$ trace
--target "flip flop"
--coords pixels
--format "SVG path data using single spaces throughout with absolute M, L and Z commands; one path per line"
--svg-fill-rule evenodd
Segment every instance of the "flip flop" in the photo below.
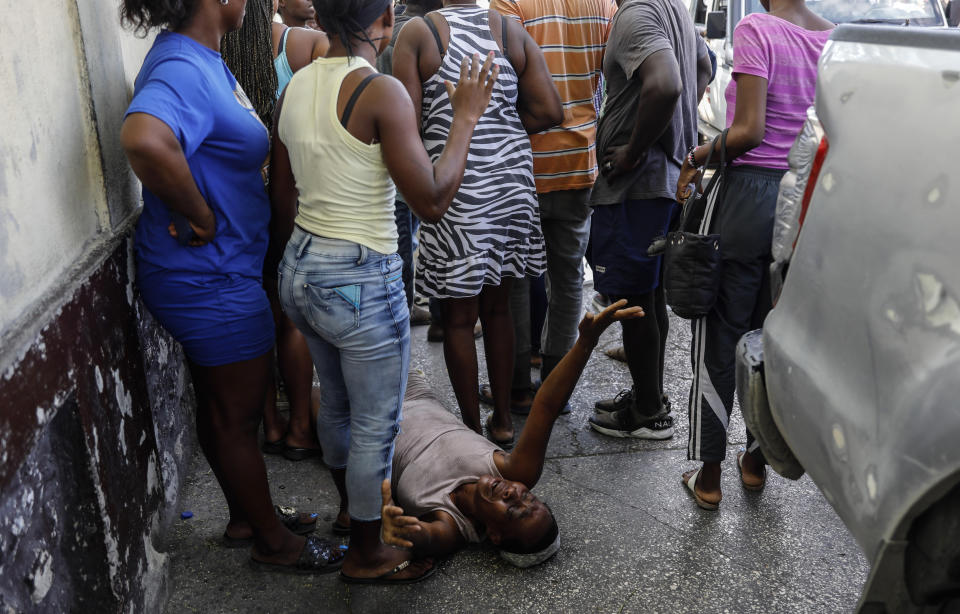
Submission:
M 743 487 L 749 491 L 758 492 L 764 490 L 766 479 L 766 467 L 764 467 L 763 476 L 759 483 L 748 483 L 745 479 L 743 468 L 743 456 L 748 453 L 745 449 L 741 449 L 737 455 L 737 464 L 740 475 L 740 480 Z
M 696 491 L 696 482 L 702 470 L 702 467 L 696 470 L 689 478 L 682 477 L 682 481 L 692 494 L 698 506 L 702 509 L 710 511 L 716 511 L 719 507 L 719 502 L 716 503 L 707 501 Z
M 340 576 L 343 581 L 350 584 L 381 585 L 397 585 L 418 583 L 432 576 L 436 571 L 438 565 L 435 564 L 428 570 L 421 575 L 413 578 L 394 579 L 392 578 L 411 565 L 412 561 L 407 560 L 381 575 L 370 578 L 360 578 L 346 575 L 341 571 Z
M 281 455 L 284 453 L 286 446 L 284 439 L 282 437 L 275 441 L 270 441 L 264 440 L 261 446 L 262 453 L 276 455 Z
M 291 446 L 284 444 L 283 456 L 288 460 L 293 461 L 300 461 L 312 458 L 322 457 L 322 452 L 321 448 L 304 448 Z
M 260 571 L 268 571 L 292 574 L 322 574 L 334 572 L 341 568 L 346 553 L 343 549 L 314 535 L 309 535 L 306 540 L 304 547 L 297 561 L 291 565 L 278 564 L 265 562 L 250 558 L 249 565 L 252 569 Z
M 492 416 L 489 416 L 485 423 L 486 427 L 486 437 L 487 439 L 505 449 L 509 449 L 513 447 L 515 441 L 516 433 L 508 439 L 500 440 L 494 438 L 491 430 Z

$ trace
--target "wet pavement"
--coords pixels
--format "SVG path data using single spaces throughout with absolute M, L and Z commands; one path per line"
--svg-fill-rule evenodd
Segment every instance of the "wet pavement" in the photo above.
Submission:
M 613 440 L 592 432 L 586 425 L 596 399 L 610 396 L 630 384 L 626 366 L 603 355 L 602 349 L 619 343 L 619 326 L 607 330 L 571 400 L 572 413 L 557 420 L 543 476 L 534 492 L 550 505 L 560 523 L 563 547 L 553 559 L 534 569 L 519 570 L 502 561 L 489 544 L 469 548 L 441 563 L 437 575 L 418 585 L 389 587 L 349 586 L 330 576 L 297 576 L 251 571 L 247 566 L 248 551 L 226 549 L 219 544 L 226 518 L 226 504 L 204 459 L 196 456 L 181 508 L 193 512 L 193 518 L 176 522 L 162 547 L 170 556 L 171 571 L 169 612 L 391 612 L 759 612 L 850 612 L 855 606 L 869 567 L 852 537 L 808 477 L 794 483 L 772 473 L 762 494 L 740 488 L 734 456 L 746 439 L 738 411 L 731 421 L 729 456 L 723 467 L 723 501 L 718 513 L 699 510 L 680 481 L 681 472 L 694 466 L 685 456 L 687 434 L 686 401 L 690 380 L 688 323 L 672 317 L 665 386 L 674 403 L 676 435 L 668 441 Z M 292 462 L 268 455 L 267 462 L 274 502 L 321 514 L 319 533 L 327 535 L 338 505 L 333 484 L 319 461 Z M 423 371 L 450 408 L 456 407 L 446 373 L 440 344 L 426 343 L 426 327 L 413 328 L 413 366 Z M 483 375 L 482 340 L 477 345 Z M 518 430 L 524 420 L 514 417 Z

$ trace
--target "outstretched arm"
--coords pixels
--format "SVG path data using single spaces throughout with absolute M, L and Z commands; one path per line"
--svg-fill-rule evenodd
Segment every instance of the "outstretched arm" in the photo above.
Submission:
M 531 411 L 514 450 L 508 454 L 495 455 L 495 462 L 503 477 L 509 480 L 518 481 L 533 489 L 542 472 L 546 449 L 554 423 L 573 391 L 591 354 L 604 330 L 616 321 L 638 318 L 645 315 L 641 307 L 622 308 L 627 302 L 621 300 L 607 308 L 598 315 L 587 313 L 579 325 L 580 336 L 574 346 L 552 371 L 535 396 Z

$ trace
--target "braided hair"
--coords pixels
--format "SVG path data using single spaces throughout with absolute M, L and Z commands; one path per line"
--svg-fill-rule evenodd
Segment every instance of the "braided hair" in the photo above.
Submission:
M 385 12 L 393 3 L 380 0 L 313 0 L 318 23 L 331 39 L 337 37 L 347 49 L 348 55 L 355 55 L 353 41 L 357 40 L 370 45 L 379 54 L 379 49 L 373 40 L 366 34 L 366 30 L 372 22 L 362 23 L 364 16 L 381 6 Z
M 171 30 L 176 30 L 186 23 L 193 14 L 198 4 L 198 0 L 123 0 L 120 10 L 121 19 L 122 23 L 132 26 L 137 36 L 146 36 L 152 28 L 167 28 Z
M 221 42 L 221 56 L 247 95 L 258 115 L 267 127 L 271 125 L 278 83 L 273 54 L 272 21 L 272 0 L 248 0 L 246 15 L 241 28 L 224 36 Z

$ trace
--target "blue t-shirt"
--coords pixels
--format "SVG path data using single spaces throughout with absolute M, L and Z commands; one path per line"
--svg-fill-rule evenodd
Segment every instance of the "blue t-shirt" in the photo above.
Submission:
M 270 207 L 264 180 L 269 148 L 269 135 L 243 91 L 218 53 L 181 34 L 164 31 L 156 39 L 135 82 L 135 92 L 127 113 L 146 113 L 166 123 L 178 139 L 200 192 L 216 216 L 216 234 L 212 242 L 201 247 L 182 246 L 167 232 L 171 221 L 170 209 L 144 186 L 144 209 L 137 226 L 135 245 L 140 275 L 162 270 L 195 273 L 234 275 L 261 278 L 268 237 Z

